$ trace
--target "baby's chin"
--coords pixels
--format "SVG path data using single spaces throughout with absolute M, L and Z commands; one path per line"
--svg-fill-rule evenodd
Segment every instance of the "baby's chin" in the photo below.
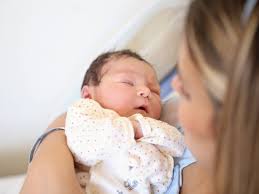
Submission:
M 140 114 L 145 117 L 149 117 L 154 119 L 158 119 L 160 118 L 160 114 L 154 114 L 150 112 L 146 112 L 145 110 L 139 109 L 134 109 L 134 110 L 126 112 L 118 112 L 120 116 L 127 117 L 129 117 L 135 114 Z
M 159 119 L 160 117 L 160 115 L 158 114 L 156 115 L 149 112 L 143 111 L 145 110 L 137 109 L 134 114 L 137 114 L 138 113 L 144 116 L 145 117 L 149 117 L 155 119 Z

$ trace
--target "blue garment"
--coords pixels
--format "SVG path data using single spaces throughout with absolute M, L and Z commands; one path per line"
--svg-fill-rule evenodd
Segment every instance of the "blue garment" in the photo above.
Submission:
M 173 171 L 173 174 L 172 181 L 166 193 L 167 194 L 178 194 L 180 193 L 180 189 L 182 185 L 182 173 L 184 168 L 190 165 L 195 162 L 196 162 L 195 158 L 192 155 L 189 149 L 187 148 L 186 148 L 182 156 L 183 157 L 178 157 L 174 158 L 175 164 Z

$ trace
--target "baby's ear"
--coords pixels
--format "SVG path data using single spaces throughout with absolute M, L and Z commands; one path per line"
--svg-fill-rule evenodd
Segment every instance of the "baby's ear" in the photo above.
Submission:
M 81 98 L 91 98 L 89 99 L 93 98 L 91 96 L 91 90 L 89 86 L 88 85 L 84 85 L 82 89 L 81 90 Z

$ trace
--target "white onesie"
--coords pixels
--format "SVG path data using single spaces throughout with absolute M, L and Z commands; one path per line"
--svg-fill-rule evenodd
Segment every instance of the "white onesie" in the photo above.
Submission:
M 144 117 L 140 114 L 136 114 L 130 117 L 139 122 L 143 133 L 143 137 L 137 140 L 134 139 L 134 130 L 130 119 L 126 117 L 122 117 L 112 110 L 103 108 L 96 101 L 89 99 L 80 99 L 69 108 L 67 113 L 65 129 L 68 145 L 77 163 L 91 168 L 88 172 L 79 172 L 78 175 L 81 185 L 85 187 L 86 194 L 124 194 L 128 193 L 133 194 L 165 193 L 171 181 L 174 164 L 173 157 L 177 157 L 181 156 L 185 148 L 182 134 L 175 128 L 164 122 L 150 118 Z

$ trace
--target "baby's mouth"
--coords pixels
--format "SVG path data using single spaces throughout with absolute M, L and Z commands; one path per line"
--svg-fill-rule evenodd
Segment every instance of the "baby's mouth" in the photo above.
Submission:
M 147 107 L 143 106 L 139 106 L 141 107 L 135 108 L 141 112 L 144 112 L 146 115 L 148 112 Z

